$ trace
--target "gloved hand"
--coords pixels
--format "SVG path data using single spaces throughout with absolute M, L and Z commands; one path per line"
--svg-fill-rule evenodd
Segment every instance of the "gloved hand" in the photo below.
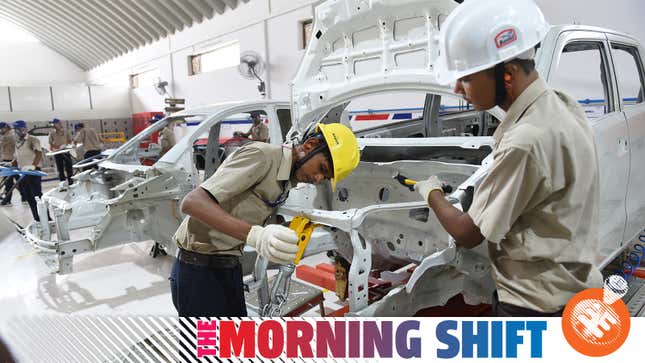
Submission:
M 289 264 L 293 263 L 299 248 L 297 244 L 299 238 L 294 231 L 281 225 L 271 224 L 263 227 L 258 225 L 253 226 L 247 236 L 247 244 L 253 247 L 257 250 L 258 254 L 266 258 L 270 261 L 281 264 Z
M 32 171 L 36 170 L 36 167 L 33 165 L 26 165 L 20 168 L 22 169 L 20 170 L 25 171 Z
M 435 174 L 426 180 L 417 182 L 414 186 L 414 189 L 422 196 L 425 201 L 429 204 L 428 200 L 429 196 L 432 191 L 437 190 L 444 194 L 444 193 L 442 188 L 444 184 Z

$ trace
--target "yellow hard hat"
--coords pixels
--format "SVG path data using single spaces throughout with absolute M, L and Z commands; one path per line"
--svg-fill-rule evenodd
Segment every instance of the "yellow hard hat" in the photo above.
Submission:
M 357 141 L 355 136 L 351 129 L 344 125 L 339 123 L 333 123 L 329 124 L 318 124 L 316 130 L 322 133 L 331 156 L 333 167 L 333 177 L 331 180 L 332 190 L 335 191 L 337 183 L 346 177 L 358 166 L 360 159 L 360 154 Z

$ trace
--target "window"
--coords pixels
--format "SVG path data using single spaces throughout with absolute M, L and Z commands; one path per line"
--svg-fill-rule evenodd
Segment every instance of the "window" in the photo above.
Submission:
M 465 111 L 471 111 L 474 109 L 472 105 L 460 97 L 456 97 L 447 95 L 443 95 L 441 99 L 441 103 L 439 109 L 439 115 L 443 115 L 462 112 Z
M 622 99 L 625 108 L 633 107 L 635 105 L 643 102 L 643 81 L 642 66 L 639 61 L 640 57 L 636 48 L 619 44 L 611 44 L 614 65 L 618 86 L 619 95 Z
M 610 93 L 607 80 L 607 66 L 605 48 L 602 42 L 578 41 L 567 44 L 564 48 L 555 71 L 549 82 L 555 90 L 561 91 L 576 99 L 582 105 L 587 118 L 596 118 L 613 111 L 609 96 Z
M 155 68 L 156 69 L 151 69 L 134 74 L 130 75 L 130 84 L 131 88 L 135 89 L 144 86 L 151 86 L 158 80 L 159 76 L 159 70 Z
M 482 117 L 484 117 L 482 113 L 475 111 L 474 107 L 462 98 L 448 95 L 442 95 L 436 99 L 440 101 L 438 113 L 438 123 L 440 127 L 440 136 L 471 136 L 490 135 L 493 131 L 489 131 L 490 128 L 494 128 L 498 125 L 491 122 L 484 124 Z
M 291 115 L 290 109 L 278 109 L 277 111 L 277 115 L 279 122 L 281 130 L 283 141 L 287 141 L 286 138 L 287 133 L 288 133 L 292 126 Z
M 312 19 L 308 19 L 301 22 L 300 23 L 301 31 L 300 29 L 301 39 L 301 49 L 306 49 L 308 45 L 310 40 L 313 27 L 313 23 Z
M 213 71 L 240 65 L 240 46 L 238 41 L 229 41 L 231 42 L 222 43 L 212 49 L 190 56 L 190 74 L 194 75 Z

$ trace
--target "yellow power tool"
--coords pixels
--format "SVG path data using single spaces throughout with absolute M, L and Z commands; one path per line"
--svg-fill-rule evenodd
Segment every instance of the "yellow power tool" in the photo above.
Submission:
M 289 228 L 295 231 L 298 237 L 298 243 L 299 249 L 294 260 L 294 264 L 298 264 L 304 253 L 307 245 L 308 244 L 314 229 L 320 225 L 313 223 L 307 218 L 303 216 L 296 216 L 290 223 Z

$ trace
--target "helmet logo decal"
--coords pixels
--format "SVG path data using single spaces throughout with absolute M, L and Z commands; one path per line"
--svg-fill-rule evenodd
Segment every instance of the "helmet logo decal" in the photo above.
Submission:
M 496 35 L 494 39 L 495 41 L 496 47 L 499 49 L 504 47 L 516 41 L 517 39 L 517 35 L 515 29 L 511 28 L 508 28 L 503 30 Z
M 340 144 L 340 141 L 338 139 L 336 134 L 334 132 L 332 135 L 337 146 L 338 145 Z

